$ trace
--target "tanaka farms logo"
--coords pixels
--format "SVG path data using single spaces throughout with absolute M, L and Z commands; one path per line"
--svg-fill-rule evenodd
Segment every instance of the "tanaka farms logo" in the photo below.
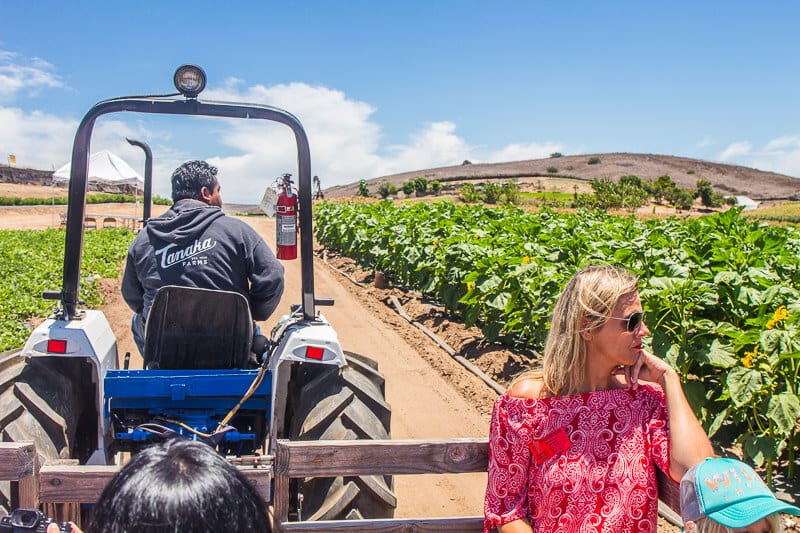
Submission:
M 183 249 L 171 251 L 178 246 L 174 244 L 170 244 L 160 249 L 156 250 L 156 255 L 161 257 L 161 268 L 167 268 L 176 264 L 191 260 L 197 256 L 215 247 L 217 243 L 215 240 L 209 238 L 201 241 L 197 240 L 192 244 Z

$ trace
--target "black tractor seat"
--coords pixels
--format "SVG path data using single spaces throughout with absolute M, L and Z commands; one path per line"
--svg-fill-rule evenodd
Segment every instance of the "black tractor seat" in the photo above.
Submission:
M 222 369 L 247 368 L 253 340 L 253 324 L 248 301 L 242 293 L 175 286 L 163 286 L 156 294 L 146 322 L 144 352 L 144 369 Z

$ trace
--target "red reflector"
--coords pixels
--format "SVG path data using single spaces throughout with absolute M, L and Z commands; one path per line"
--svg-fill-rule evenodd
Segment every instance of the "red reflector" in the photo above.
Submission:
M 67 341 L 65 340 L 52 339 L 48 339 L 47 344 L 47 351 L 50 353 L 66 353 L 67 349 Z
M 306 358 L 318 360 L 322 360 L 324 351 L 324 348 L 319 347 L 315 347 L 309 346 L 306 350 Z

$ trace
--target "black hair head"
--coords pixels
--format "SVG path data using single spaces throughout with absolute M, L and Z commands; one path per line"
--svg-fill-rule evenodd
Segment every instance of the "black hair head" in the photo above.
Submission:
M 122 533 L 129 532 L 152 533 L 205 533 L 225 531 L 254 531 L 267 532 L 269 528 L 265 502 L 241 472 L 209 446 L 203 443 L 182 438 L 174 438 L 149 447 L 138 453 L 115 475 L 102 493 L 94 509 L 88 533 Z
M 212 192 L 217 182 L 217 175 L 218 169 L 204 161 L 193 160 L 185 162 L 174 171 L 171 178 L 172 188 L 172 198 L 174 202 L 183 199 L 189 199 L 202 200 L 201 189 L 206 186 Z

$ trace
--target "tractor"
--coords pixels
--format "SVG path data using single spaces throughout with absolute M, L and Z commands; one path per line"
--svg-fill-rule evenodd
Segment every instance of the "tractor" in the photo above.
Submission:
M 250 460 L 263 462 L 273 452 L 276 440 L 390 439 L 391 408 L 385 401 L 384 379 L 375 360 L 343 350 L 334 329 L 317 307 L 334 305 L 331 299 L 314 297 L 311 166 L 308 139 L 298 119 L 286 111 L 267 105 L 202 101 L 198 97 L 206 85 L 206 72 L 194 65 L 183 65 L 174 73 L 175 94 L 115 98 L 98 102 L 83 118 L 75 134 L 68 197 L 62 290 L 46 291 L 42 297 L 58 301 L 53 314 L 33 331 L 23 348 L 3 353 L 0 359 L 0 435 L 5 442 L 34 441 L 41 463 L 69 458 L 85 465 L 111 465 L 160 439 L 178 436 L 201 440 L 241 464 Z M 200 116 L 274 121 L 291 128 L 297 145 L 298 205 L 302 291 L 299 302 L 280 318 L 268 337 L 254 334 L 247 298 L 237 293 L 169 286 L 158 291 L 146 327 L 143 370 L 120 365 L 117 341 L 102 311 L 81 308 L 79 290 L 90 143 L 95 122 L 101 116 L 121 112 Z M 390 476 L 294 479 L 290 488 L 291 518 L 301 520 L 352 518 L 385 518 L 393 516 L 396 501 Z M 0 504 L 10 511 L 13 500 L 7 487 L 0 489 Z

